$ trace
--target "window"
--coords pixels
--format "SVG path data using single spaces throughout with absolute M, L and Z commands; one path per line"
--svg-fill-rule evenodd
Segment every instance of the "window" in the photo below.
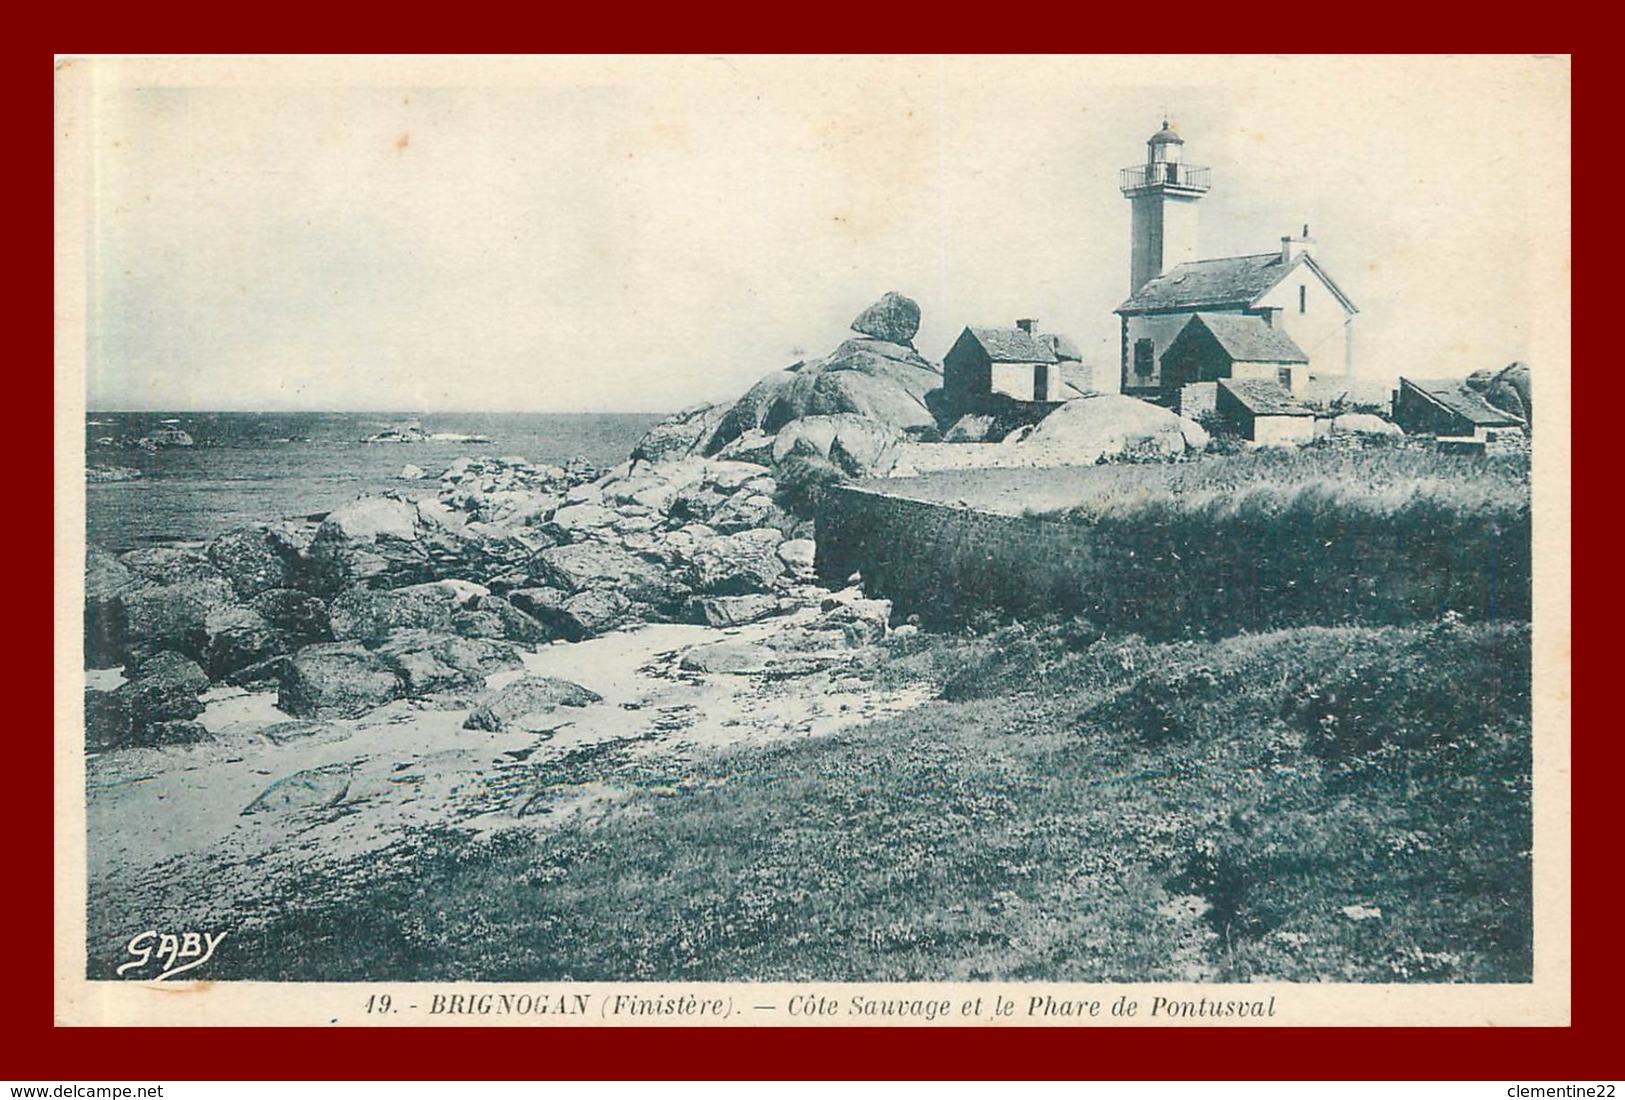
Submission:
M 1277 380 L 1280 385 L 1290 390 L 1292 387 L 1292 372 L 1290 367 L 1283 367 L 1277 369 Z
M 1136 342 L 1134 350 L 1134 370 L 1137 375 L 1148 377 L 1154 372 L 1154 360 L 1153 341 L 1149 339 L 1141 339 Z
M 1299 285 L 1298 305 L 1300 314 L 1306 313 L 1307 300 L 1306 289 L 1305 285 Z

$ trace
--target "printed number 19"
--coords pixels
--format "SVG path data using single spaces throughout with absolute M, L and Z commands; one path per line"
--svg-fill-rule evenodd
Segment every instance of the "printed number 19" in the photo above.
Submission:
M 368 996 L 366 1010 L 368 1014 L 388 1014 L 391 1010 L 391 997 L 387 994 Z

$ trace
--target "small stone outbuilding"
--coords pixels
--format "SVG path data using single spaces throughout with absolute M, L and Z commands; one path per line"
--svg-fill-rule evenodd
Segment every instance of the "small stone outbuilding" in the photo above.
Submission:
M 1420 380 L 1401 377 L 1393 402 L 1393 420 L 1408 433 L 1432 435 L 1452 439 L 1474 439 L 1480 442 L 1496 442 L 1502 437 L 1522 437 L 1526 425 L 1521 417 L 1491 405 L 1462 379 Z
M 1038 332 L 1036 320 L 1021 320 L 1011 328 L 967 326 L 943 358 L 944 391 L 951 408 L 959 412 L 982 412 L 993 394 L 1000 394 L 1017 401 L 1037 403 L 1059 402 L 1077 394 L 1068 391 L 1062 368 L 1081 364 L 1081 355 L 1075 343 L 1063 335 Z
M 1301 444 L 1311 442 L 1315 435 L 1315 413 L 1295 401 L 1289 391 L 1277 382 L 1243 379 L 1224 379 L 1216 384 L 1216 414 L 1229 423 L 1247 440 L 1262 444 Z

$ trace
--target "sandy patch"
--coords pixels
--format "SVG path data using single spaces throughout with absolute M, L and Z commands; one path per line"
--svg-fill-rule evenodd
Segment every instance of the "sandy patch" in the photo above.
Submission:
M 87 760 L 87 814 L 91 892 L 106 891 L 127 911 L 167 894 L 167 905 L 253 910 L 279 880 L 388 850 L 407 830 L 434 825 L 552 828 L 565 821 L 596 820 L 624 810 L 636 791 L 612 774 L 611 760 L 661 764 L 680 776 L 692 755 L 730 745 L 821 735 L 920 704 L 934 694 L 927 684 L 882 694 L 854 673 L 862 650 L 797 648 L 783 662 L 753 673 L 700 673 L 681 669 L 680 656 L 692 646 L 723 640 L 760 644 L 795 636 L 817 613 L 810 609 L 735 629 L 656 624 L 575 643 L 556 642 L 524 656 L 525 669 L 490 676 L 492 690 L 530 672 L 562 677 L 594 690 L 603 701 L 529 717 L 520 727 L 493 733 L 461 728 L 474 699 L 399 700 L 355 720 L 301 721 L 276 710 L 274 691 L 211 690 L 200 720 L 215 736 L 205 743 L 98 753 Z M 268 787 L 292 777 L 287 796 L 258 812 L 243 813 Z M 200 874 L 207 867 L 208 899 L 187 897 L 183 880 Z M 575 778 L 565 785 L 546 781 L 565 763 Z M 593 749 L 605 749 L 603 774 L 593 774 Z

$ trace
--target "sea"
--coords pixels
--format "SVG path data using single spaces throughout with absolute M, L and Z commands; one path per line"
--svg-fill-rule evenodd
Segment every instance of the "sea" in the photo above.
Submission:
M 662 416 L 655 414 L 438 413 L 414 414 L 331 412 L 90 412 L 86 418 L 86 465 L 138 470 L 141 476 L 122 481 L 91 481 L 86 484 L 86 540 L 113 550 L 201 542 L 235 527 L 281 519 L 319 516 L 362 494 L 399 490 L 413 497 L 430 496 L 438 489 L 437 476 L 459 456 L 518 456 L 535 463 L 559 464 L 577 455 L 605 468 L 625 460 L 636 442 Z M 195 445 L 143 449 L 137 442 L 169 428 L 185 432 Z M 366 442 L 371 437 L 395 430 L 416 442 Z M 428 472 L 423 481 L 402 480 L 399 474 L 409 464 Z

